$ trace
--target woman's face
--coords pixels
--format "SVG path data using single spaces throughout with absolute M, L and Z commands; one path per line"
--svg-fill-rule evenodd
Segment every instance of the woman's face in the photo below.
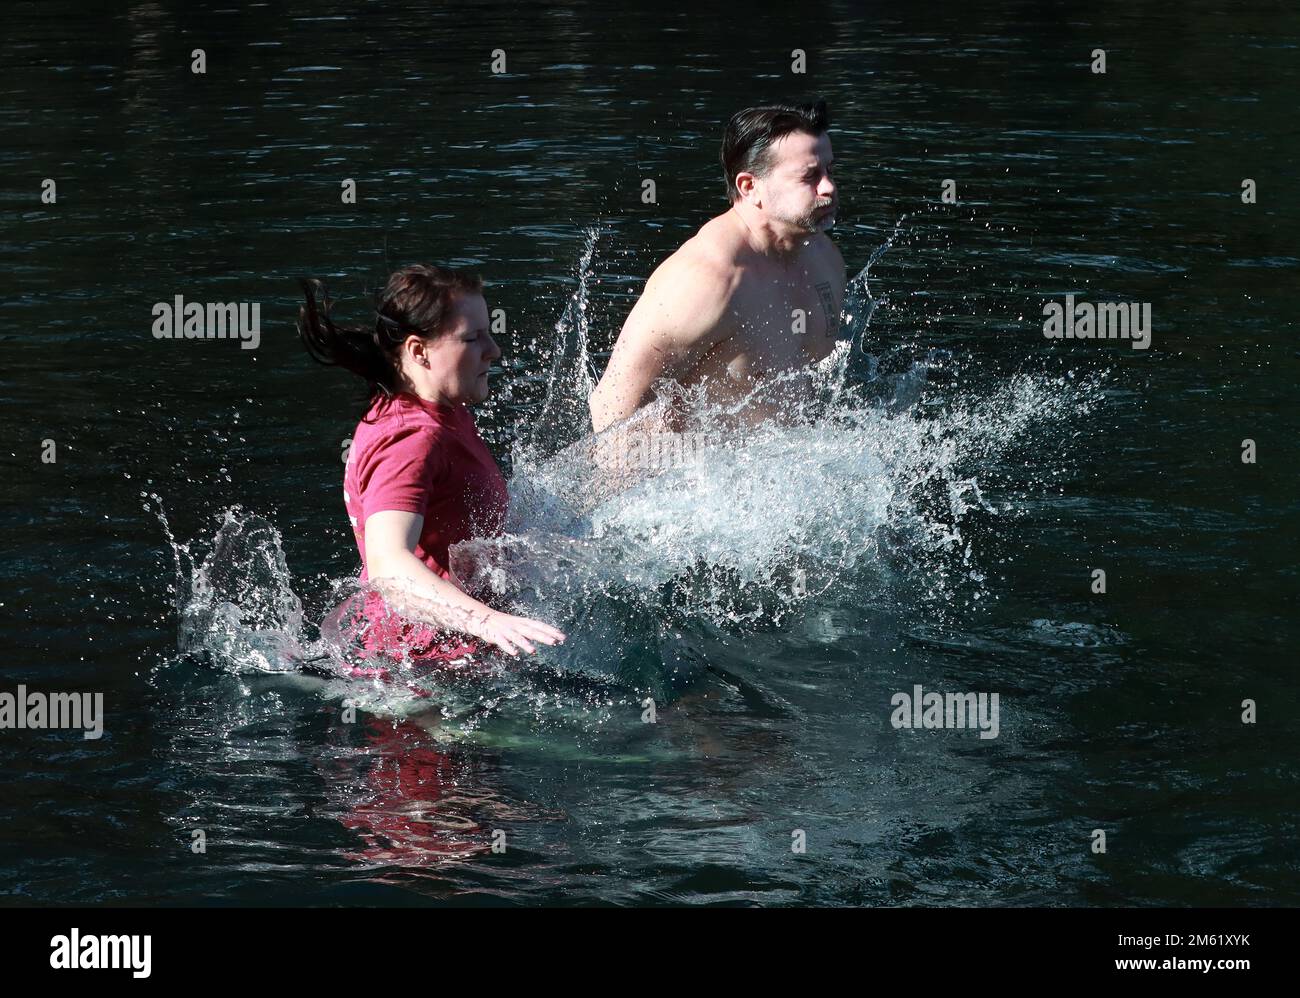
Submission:
M 489 331 L 488 311 L 483 295 L 455 294 L 453 298 L 451 313 L 444 330 L 437 338 L 423 341 L 423 353 L 429 364 L 421 373 L 425 375 L 426 387 L 440 400 L 450 404 L 477 404 L 485 400 L 489 394 L 488 373 L 490 366 L 502 356 Z

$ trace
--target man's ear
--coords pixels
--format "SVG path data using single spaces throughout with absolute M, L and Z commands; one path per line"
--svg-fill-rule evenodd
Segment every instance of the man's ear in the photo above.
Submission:
M 741 172 L 736 175 L 735 184 L 740 199 L 745 200 L 754 201 L 757 206 L 756 177 L 753 173 Z

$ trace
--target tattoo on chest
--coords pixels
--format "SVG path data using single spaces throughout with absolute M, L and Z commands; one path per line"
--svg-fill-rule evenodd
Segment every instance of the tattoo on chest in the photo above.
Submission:
M 826 334 L 829 339 L 837 335 L 840 323 L 840 317 L 839 312 L 835 305 L 831 282 L 823 282 L 815 286 L 820 298 L 826 321 Z

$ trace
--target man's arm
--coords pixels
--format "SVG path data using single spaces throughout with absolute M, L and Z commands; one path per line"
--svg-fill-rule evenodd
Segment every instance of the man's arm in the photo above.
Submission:
M 679 250 L 652 274 L 642 294 L 626 320 L 604 374 L 589 401 L 594 429 L 598 433 L 613 423 L 626 418 L 650 400 L 654 383 L 661 378 L 680 380 L 702 359 L 706 352 L 732 332 L 725 320 L 735 281 L 732 275 L 719 265 Z

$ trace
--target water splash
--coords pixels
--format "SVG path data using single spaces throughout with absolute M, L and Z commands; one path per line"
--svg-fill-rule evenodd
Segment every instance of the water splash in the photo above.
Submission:
M 600 229 L 594 226 L 584 231 L 585 242 L 576 271 L 576 287 L 554 328 L 547 388 L 540 413 L 524 430 L 525 448 L 532 453 L 553 452 L 582 437 L 587 420 L 587 400 L 595 386 L 595 375 L 588 352 L 590 333 L 590 288 L 595 276 L 593 268 Z
M 173 534 L 160 496 L 142 493 L 145 509 L 156 513 L 172 551 L 176 582 L 172 589 L 178 624 L 177 651 L 182 655 L 205 653 L 227 664 L 235 671 L 280 672 L 294 671 L 297 663 L 306 657 L 303 607 L 293 588 L 278 529 L 264 518 L 236 506 L 223 511 L 210 548 L 203 556 L 196 556 L 190 543 L 178 543 Z
M 863 392 L 837 380 L 833 362 L 819 373 L 826 398 L 812 396 L 792 422 L 739 429 L 721 407 L 698 406 L 686 432 L 693 445 L 656 468 L 640 468 L 633 482 L 600 466 L 597 443 L 587 439 L 549 458 L 517 454 L 507 535 L 470 542 L 452 550 L 453 567 L 464 580 L 489 588 L 520 611 L 554 620 L 571 635 L 563 650 L 547 650 L 547 658 L 567 668 L 588 670 L 612 663 L 619 679 L 630 678 L 619 664 L 642 655 L 647 642 L 669 642 L 676 634 L 778 627 L 816 598 L 862 604 L 905 577 L 917 598 L 942 608 L 964 593 L 975 600 L 984 595 L 967 523 L 974 515 L 997 516 L 1008 508 L 986 498 L 981 483 L 1013 449 L 1027 446 L 1037 431 L 1085 412 L 1097 399 L 1090 386 L 1019 374 L 990 392 L 949 392 L 941 410 L 932 414 L 867 402 Z

